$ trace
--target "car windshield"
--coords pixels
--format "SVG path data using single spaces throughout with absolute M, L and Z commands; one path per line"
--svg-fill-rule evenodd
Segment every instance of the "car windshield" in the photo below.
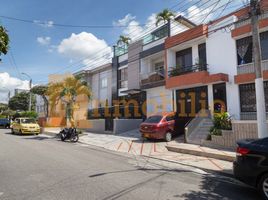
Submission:
M 152 116 L 148 117 L 145 121 L 145 123 L 159 123 L 161 121 L 162 117 L 163 116 L 158 115 L 160 116 Z
M 36 120 L 34 119 L 21 119 L 21 123 L 36 123 Z

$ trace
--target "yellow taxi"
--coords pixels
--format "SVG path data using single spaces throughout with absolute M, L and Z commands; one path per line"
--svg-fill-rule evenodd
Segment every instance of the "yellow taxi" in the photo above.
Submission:
M 40 127 L 37 123 L 35 119 L 31 118 L 16 118 L 14 122 L 13 121 L 12 130 L 11 128 L 12 133 L 27 134 L 37 134 L 37 136 L 40 132 Z

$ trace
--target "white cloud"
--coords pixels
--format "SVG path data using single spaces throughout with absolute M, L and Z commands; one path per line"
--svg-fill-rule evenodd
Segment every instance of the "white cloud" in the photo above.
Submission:
M 132 21 L 136 19 L 136 16 L 132 16 L 131 14 L 127 14 L 124 18 L 120 19 L 116 22 L 112 23 L 115 25 L 120 26 L 126 26 Z
M 147 19 L 144 27 L 143 28 L 137 20 L 136 21 L 136 16 L 132 16 L 131 14 L 128 14 L 123 18 L 113 23 L 116 25 L 127 26 L 123 29 L 122 34 L 127 36 L 134 40 L 138 38 L 145 33 L 150 29 L 156 28 L 155 27 L 156 18 L 155 20 L 156 15 L 157 14 L 153 13 Z
M 37 37 L 37 42 L 42 45 L 49 45 L 51 41 L 51 38 L 49 37 Z
M 46 21 L 34 20 L 34 23 L 41 26 L 45 28 L 49 28 L 53 27 L 54 23 L 54 22 L 50 20 L 48 21 Z
M 8 92 L 10 89 L 11 95 L 11 96 L 14 95 L 14 89 L 29 89 L 29 81 L 25 80 L 17 79 L 19 78 L 12 77 L 6 72 L 2 73 L 0 73 L 0 102 L 4 102 L 6 103 L 8 99 L 7 96 L 8 96 Z
M 85 58 L 83 62 L 88 67 L 86 68 L 91 68 L 98 65 L 103 62 L 111 62 L 111 60 L 106 58 L 111 57 L 111 49 L 104 40 L 98 38 L 94 35 L 91 33 L 86 32 L 82 32 L 78 34 L 72 33 L 70 37 L 68 38 L 63 39 L 60 43 L 57 48 L 57 50 L 60 54 L 64 55 L 73 60 L 82 59 L 80 58 Z

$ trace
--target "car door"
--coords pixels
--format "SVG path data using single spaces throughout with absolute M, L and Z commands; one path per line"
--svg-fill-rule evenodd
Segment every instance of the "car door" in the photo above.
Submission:
M 173 114 L 171 114 L 167 116 L 166 119 L 168 125 L 168 129 L 174 131 L 175 117 L 175 115 Z

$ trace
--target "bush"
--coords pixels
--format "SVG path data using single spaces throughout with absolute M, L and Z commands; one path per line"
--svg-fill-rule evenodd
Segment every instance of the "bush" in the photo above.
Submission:
M 210 133 L 207 138 L 207 140 L 211 140 L 211 136 L 214 135 L 222 136 L 222 130 L 232 130 L 231 118 L 227 112 L 223 112 L 225 113 L 220 113 L 214 114 L 213 124 L 213 128 L 212 126 L 209 131 Z
M 222 113 L 220 113 L 214 114 L 214 120 L 213 118 L 214 127 L 218 129 L 225 130 L 232 130 L 231 118 L 230 117 L 228 113 L 226 112 Z

